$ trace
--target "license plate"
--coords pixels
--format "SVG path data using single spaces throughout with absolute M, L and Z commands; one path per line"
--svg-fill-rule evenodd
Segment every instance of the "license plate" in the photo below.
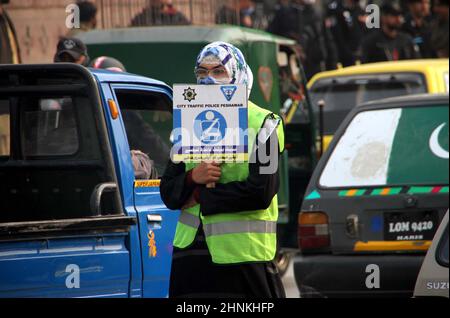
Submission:
M 434 235 L 439 225 L 438 222 L 438 215 L 436 211 L 411 211 L 407 212 L 392 212 L 384 214 L 384 236 L 386 241 L 410 241 L 433 240 Z

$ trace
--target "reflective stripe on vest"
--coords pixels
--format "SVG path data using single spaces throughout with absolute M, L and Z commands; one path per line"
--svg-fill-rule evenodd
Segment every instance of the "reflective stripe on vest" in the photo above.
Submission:
M 183 224 L 190 227 L 198 229 L 198 226 L 199 228 L 201 222 L 199 217 L 194 215 L 187 212 L 182 211 L 181 213 L 178 221 Z
M 228 222 L 209 224 L 203 224 L 205 234 L 207 237 L 217 235 L 235 234 L 242 233 L 265 233 L 269 234 L 272 233 L 276 233 L 277 226 L 277 222 L 267 221 L 231 221 L 233 222 Z

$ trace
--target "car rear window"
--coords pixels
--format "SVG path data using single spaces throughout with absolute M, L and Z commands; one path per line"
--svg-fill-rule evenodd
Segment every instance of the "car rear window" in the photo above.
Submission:
M 320 186 L 328 188 L 399 185 L 446 185 L 449 181 L 449 129 L 449 106 L 395 108 L 360 112 L 355 116 L 338 142 L 323 170 L 320 179 Z
M 412 74 L 381 74 L 376 76 L 352 77 L 346 77 L 331 79 L 328 78 L 317 81 L 311 88 L 311 98 L 316 112 L 318 112 L 317 104 L 322 100 L 325 102 L 324 113 L 324 132 L 328 135 L 333 135 L 348 113 L 357 105 L 366 102 L 387 98 L 414 94 L 427 93 L 425 80 L 421 74 Z

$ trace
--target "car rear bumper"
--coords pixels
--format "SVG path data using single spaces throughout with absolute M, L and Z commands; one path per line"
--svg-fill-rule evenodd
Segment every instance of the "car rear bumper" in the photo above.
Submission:
M 403 255 L 329 255 L 297 255 L 294 260 L 294 270 L 295 278 L 300 290 L 301 296 L 305 298 L 314 297 L 412 297 L 416 282 L 425 254 Z

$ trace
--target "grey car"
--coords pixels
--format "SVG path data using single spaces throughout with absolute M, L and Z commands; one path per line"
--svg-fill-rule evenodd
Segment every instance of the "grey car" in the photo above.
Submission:
M 448 95 L 416 95 L 389 99 L 368 103 L 355 108 L 339 128 L 329 148 L 320 161 L 310 181 L 298 220 L 298 239 L 301 253 L 294 258 L 294 273 L 302 297 L 404 297 L 409 298 L 413 296 L 415 284 L 426 254 L 439 227 L 449 207 L 449 179 L 448 128 L 449 104 Z

